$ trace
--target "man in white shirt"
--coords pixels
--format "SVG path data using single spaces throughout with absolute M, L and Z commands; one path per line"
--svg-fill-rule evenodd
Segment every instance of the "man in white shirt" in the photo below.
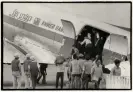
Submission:
M 56 65 L 57 74 L 56 75 L 56 90 L 58 87 L 59 80 L 61 77 L 61 89 L 63 89 L 63 84 L 64 78 L 65 66 L 65 62 L 64 64 L 65 58 L 61 55 L 59 55 L 56 59 L 55 61 Z
M 76 88 L 76 89 L 80 89 L 81 87 L 80 83 L 81 85 L 81 79 L 80 81 L 81 75 L 81 70 L 82 72 L 79 62 L 78 57 L 75 53 L 73 56 L 73 60 L 71 61 L 70 70 L 72 75 L 71 80 L 71 84 L 73 89 Z
M 89 32 L 87 36 L 87 37 L 84 38 L 83 42 L 81 42 L 81 45 L 85 44 L 86 47 L 88 44 L 91 44 L 91 36 Z
M 85 39 L 81 42 L 82 47 L 84 43 L 85 45 L 84 54 L 86 54 L 91 55 L 92 51 L 92 45 L 91 38 L 91 34 L 89 33 L 88 32 L 87 37 L 83 38 Z
M 83 88 L 88 89 L 88 84 L 90 80 L 91 82 L 91 69 L 93 64 L 91 59 L 87 56 L 86 57 L 86 61 L 84 62 L 82 76 L 81 75 L 82 81 L 82 88 L 85 89 Z
M 99 88 L 100 80 L 102 79 L 103 73 L 101 62 L 100 60 L 97 60 L 95 65 L 92 67 L 91 72 L 91 77 L 93 82 L 95 82 L 95 87 L 96 89 Z

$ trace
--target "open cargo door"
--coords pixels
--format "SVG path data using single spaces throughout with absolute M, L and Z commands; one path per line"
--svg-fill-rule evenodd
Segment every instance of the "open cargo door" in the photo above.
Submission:
M 111 37 L 110 41 L 111 39 L 110 50 L 117 53 L 118 53 L 122 55 L 127 55 L 128 53 L 128 41 L 126 37 L 125 36 L 115 35 L 116 34 L 111 34 L 110 37 Z
M 64 39 L 64 45 L 61 47 L 60 52 L 62 54 L 66 57 L 69 57 L 71 52 L 72 46 L 74 43 L 76 35 L 74 26 L 73 25 L 70 21 L 68 21 L 61 19 L 61 21 L 63 25 L 64 36 L 63 41 Z
M 104 46 L 103 55 L 103 64 L 107 65 L 108 64 L 113 63 L 113 62 L 115 58 L 122 59 L 123 54 L 125 56 L 127 56 L 128 52 L 128 39 L 126 37 L 114 34 L 110 34 L 110 35 L 107 39 Z

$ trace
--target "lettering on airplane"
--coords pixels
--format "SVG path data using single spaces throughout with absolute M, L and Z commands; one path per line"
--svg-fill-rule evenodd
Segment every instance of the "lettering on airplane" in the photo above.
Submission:
M 43 20 L 41 20 L 41 18 L 31 16 L 31 15 L 19 12 L 16 8 L 12 13 L 13 14 L 9 14 L 9 16 L 18 20 L 24 21 L 25 22 L 29 22 L 33 24 L 34 25 L 39 26 L 40 25 L 48 28 L 53 29 L 57 31 L 63 32 L 63 28 L 60 26 L 54 24 L 50 22 L 47 22 Z

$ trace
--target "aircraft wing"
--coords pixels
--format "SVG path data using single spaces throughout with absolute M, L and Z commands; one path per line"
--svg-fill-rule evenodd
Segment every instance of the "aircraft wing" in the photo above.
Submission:
M 20 47 L 19 45 L 14 43 L 7 40 L 6 39 L 4 46 L 5 44 L 4 49 L 4 63 L 11 63 L 11 60 L 13 60 L 14 56 L 13 57 L 14 53 L 19 53 L 20 55 L 20 59 L 22 64 L 24 60 L 24 54 L 25 56 L 28 52 L 29 53 L 35 57 L 38 62 L 39 63 L 43 63 L 54 64 L 53 60 L 54 61 L 55 61 L 55 57 L 52 53 L 52 52 L 49 51 L 43 48 L 43 49 L 34 45 L 33 45 L 29 43 L 27 41 L 25 45 L 25 42 L 21 42 L 21 43 Z M 7 48 L 8 45 L 8 50 Z M 45 61 L 44 59 L 45 56 Z M 10 49 L 12 50 L 9 50 Z M 8 59 L 10 60 L 7 60 Z
M 39 63 L 43 63 L 54 64 L 55 58 L 56 60 L 56 55 L 54 54 L 49 50 L 45 47 L 33 40 L 26 37 L 23 37 L 20 41 L 19 39 L 19 44 L 22 46 L 20 47 L 26 50 L 26 51 L 35 57 L 38 62 Z M 16 40 L 15 42 L 17 43 L 18 41 Z
M 4 53 L 3 58 L 3 63 L 8 63 L 9 65 L 14 58 L 14 54 L 16 53 L 19 53 L 20 57 L 20 62 L 23 63 L 25 57 L 24 53 L 23 53 L 11 44 L 7 41 L 4 40 L 4 45 L 3 50 L 4 48 L 3 55 Z

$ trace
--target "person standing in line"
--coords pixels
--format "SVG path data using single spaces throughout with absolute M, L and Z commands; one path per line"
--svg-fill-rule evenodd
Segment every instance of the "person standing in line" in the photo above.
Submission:
M 26 60 L 24 62 L 24 66 L 23 64 L 24 69 L 25 79 L 25 88 L 27 89 L 31 87 L 30 72 L 30 71 L 28 67 L 28 64 L 29 66 L 31 62 L 30 58 L 30 54 L 27 54 L 26 56 Z
M 42 84 L 46 84 L 46 76 L 47 74 L 46 69 L 48 65 L 49 64 L 43 63 L 40 64 L 40 69 L 41 75 L 38 77 L 37 82 L 39 85 L 39 81 L 43 75 Z
M 78 48 L 77 48 L 73 45 L 71 53 L 71 57 L 72 56 L 75 54 L 77 54 L 78 56 L 79 52 Z
M 31 61 L 31 62 L 29 66 L 30 71 L 31 75 L 32 87 L 34 89 L 35 89 L 37 81 L 37 77 L 39 73 L 40 75 L 39 66 L 39 65 L 35 59 L 34 56 L 32 56 L 30 57 Z
M 88 84 L 91 80 L 91 69 L 93 65 L 92 61 L 89 56 L 86 56 L 86 61 L 84 62 L 82 76 L 81 75 L 82 79 L 82 88 L 84 89 L 88 89 Z
M 70 70 L 72 75 L 71 80 L 71 84 L 73 89 L 80 89 L 81 88 L 80 83 L 81 85 L 81 78 L 80 80 L 81 76 L 81 71 L 82 71 L 79 64 L 78 57 L 75 53 L 73 56 L 73 60 L 71 61 Z
M 84 55 L 83 54 L 79 54 L 78 56 L 79 66 L 81 71 L 80 72 L 82 76 L 84 62 L 85 62 Z M 82 88 L 82 78 L 81 81 L 80 87 Z
M 68 81 L 71 82 L 71 75 L 70 68 L 71 62 L 71 58 L 70 58 L 65 62 L 67 62 L 66 67 L 69 67 L 67 69 L 67 73 Z
M 103 76 L 103 72 L 101 64 L 101 62 L 102 61 L 98 60 L 96 61 L 96 65 L 93 66 L 91 70 L 91 76 L 92 80 L 95 84 L 95 88 L 98 89 L 99 87 L 100 82 Z
M 119 68 L 120 64 L 121 61 L 117 59 L 116 58 L 114 62 L 115 64 L 115 68 L 114 66 L 111 70 L 111 75 L 117 76 L 121 76 L 121 70 L 120 66 Z
M 21 86 L 21 77 L 22 73 L 21 68 L 21 64 L 19 59 L 19 55 L 17 52 L 14 56 L 15 58 L 11 63 L 11 67 L 13 78 L 13 88 L 15 89 L 19 89 Z
M 65 66 L 65 62 L 64 64 L 65 60 L 65 59 L 63 55 L 59 55 L 59 57 L 58 55 L 55 61 L 56 69 L 57 69 L 56 78 L 56 89 L 58 89 L 59 79 L 61 79 L 61 89 L 63 89 L 64 78 Z

